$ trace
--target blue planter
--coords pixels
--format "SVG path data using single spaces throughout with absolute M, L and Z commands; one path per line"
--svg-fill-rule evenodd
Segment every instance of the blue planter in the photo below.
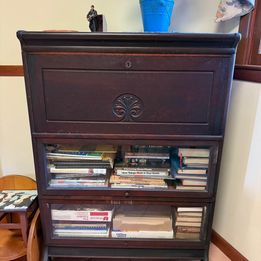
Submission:
M 174 0 L 140 0 L 140 4 L 142 15 L 144 30 L 144 32 L 168 32 L 169 27 L 170 25 L 174 4 Z

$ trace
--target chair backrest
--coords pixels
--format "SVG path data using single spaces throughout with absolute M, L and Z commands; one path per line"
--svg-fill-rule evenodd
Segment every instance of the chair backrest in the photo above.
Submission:
M 10 175 L 6 176 L 0 177 L 0 190 L 10 189 L 15 190 L 25 190 L 36 189 L 36 181 L 29 177 L 21 175 Z
M 41 228 L 40 213 L 39 209 L 38 209 L 35 214 L 33 219 L 32 220 L 30 228 L 28 237 L 27 250 L 27 261 L 39 261 L 43 259 L 41 259 L 42 251 L 42 235 Z

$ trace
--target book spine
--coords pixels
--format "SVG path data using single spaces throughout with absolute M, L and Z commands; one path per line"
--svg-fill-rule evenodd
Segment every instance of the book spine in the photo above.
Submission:
M 139 169 L 133 170 L 129 170 L 131 169 L 126 170 L 122 169 L 123 170 L 119 169 L 116 169 L 116 174 L 119 175 L 134 175 L 138 176 L 138 175 L 142 176 L 149 175 L 161 175 L 166 176 L 168 175 L 168 171 L 157 171 L 156 169 L 156 171 L 152 169 L 150 170 L 137 170 Z
M 64 210 L 54 210 L 54 208 L 51 212 L 52 216 L 52 220 L 69 220 L 74 221 L 72 220 L 79 221 L 111 221 L 112 215 L 112 211 L 84 211 Z
M 58 169 L 54 167 L 50 167 L 49 169 L 50 173 L 73 173 L 90 174 L 106 174 L 107 169 L 106 169 L 100 168 L 102 169 L 96 168 L 74 168 L 76 169 L 70 168 L 64 168 L 66 169 L 58 168 Z

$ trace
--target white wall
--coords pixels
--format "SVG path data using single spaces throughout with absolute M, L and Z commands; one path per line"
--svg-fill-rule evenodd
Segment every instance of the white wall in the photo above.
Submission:
M 251 261 L 259 261 L 261 254 L 260 245 L 261 247 L 261 231 L 260 227 L 261 213 L 261 183 L 260 166 L 261 144 L 261 84 L 245 82 L 234 81 L 232 94 L 227 123 L 220 175 L 215 216 L 213 226 L 215 230 Z
M 34 177 L 34 169 L 32 151 L 30 133 L 25 91 L 24 85 L 24 81 L 22 77 L 0 77 L 0 174 L 22 174 Z
M 0 31 L 1 35 L 0 48 L 0 64 L 22 64 L 19 43 L 16 37 L 17 30 L 34 30 L 38 31 L 52 29 L 60 30 L 64 29 L 82 31 L 89 31 L 88 24 L 86 20 L 86 14 L 91 4 L 94 4 L 98 12 L 104 14 L 106 20 L 108 32 L 143 32 L 142 21 L 139 4 L 139 0 L 100 0 L 90 1 L 82 0 L 74 1 L 54 0 L 36 1 L 30 0 L 24 1 L 6 0 L 0 0 Z M 171 28 L 172 31 L 181 32 L 236 32 L 238 29 L 238 18 L 223 24 L 219 24 L 215 23 L 215 14 L 219 0 L 213 0 L 209 1 L 203 0 L 176 0 Z
M 170 30 L 174 32 L 182 32 L 205 33 L 229 33 L 238 32 L 239 18 L 235 18 L 230 21 L 223 23 L 216 23 L 215 18 L 217 7 L 220 1 L 218 0 L 213 0 L 209 1 L 203 0 L 176 0 L 175 3 L 173 15 Z
M 107 26 L 107 30 L 111 32 L 142 32 L 142 24 L 138 0 L 105 0 L 97 0 L 93 1 L 79 0 L 75 1 L 53 0 L 38 1 L 30 0 L 24 1 L 8 0 L 10 1 L 0 0 L 0 34 L 1 32 L 0 64 L 22 64 L 21 59 L 19 43 L 16 37 L 16 31 L 19 30 L 35 31 L 50 30 L 73 30 L 85 32 L 89 32 L 89 24 L 86 19 L 86 15 L 90 8 L 91 4 L 94 4 L 99 14 L 104 14 L 106 19 Z

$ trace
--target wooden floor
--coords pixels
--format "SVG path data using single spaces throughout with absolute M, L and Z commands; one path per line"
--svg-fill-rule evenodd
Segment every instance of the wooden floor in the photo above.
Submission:
M 209 256 L 209 261 L 229 261 L 232 259 L 230 259 L 218 248 L 213 244 L 211 242 Z

